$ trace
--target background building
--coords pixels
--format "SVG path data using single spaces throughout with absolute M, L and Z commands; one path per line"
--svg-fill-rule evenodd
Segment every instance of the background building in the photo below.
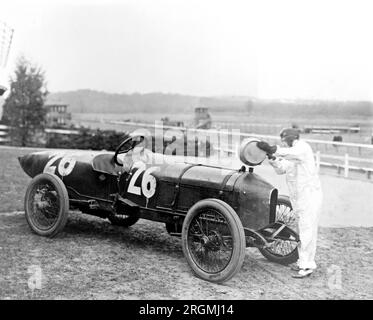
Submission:
M 197 107 L 195 108 L 194 123 L 194 127 L 200 129 L 210 129 L 211 127 L 211 117 L 210 115 L 207 107 Z
M 51 101 L 47 100 L 45 104 L 45 108 L 47 109 L 46 122 L 46 127 L 67 127 L 71 125 L 71 113 L 67 112 L 68 105 L 67 104 L 60 101 Z

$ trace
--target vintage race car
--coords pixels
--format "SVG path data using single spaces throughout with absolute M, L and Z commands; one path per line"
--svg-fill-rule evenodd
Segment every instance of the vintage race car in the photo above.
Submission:
M 277 263 L 286 264 L 295 262 L 298 257 L 297 247 L 299 240 L 296 230 L 295 215 L 288 197 L 278 196 L 277 189 L 253 172 L 253 166 L 259 164 L 266 158 L 256 146 L 255 139 L 249 139 L 241 144 L 240 159 L 246 164 L 237 170 L 196 163 L 181 161 L 176 157 L 153 153 L 145 147 L 146 138 L 141 135 L 134 135 L 121 143 L 115 152 L 101 152 L 68 150 L 51 150 L 32 153 L 19 158 L 19 162 L 26 173 L 33 178 L 26 190 L 25 201 L 25 213 L 27 221 L 32 230 L 42 236 L 53 237 L 64 228 L 70 209 L 78 209 L 84 213 L 90 214 L 109 220 L 115 225 L 126 227 L 133 225 L 141 218 L 165 223 L 168 234 L 181 237 L 183 252 L 191 268 L 198 277 L 213 282 L 223 282 L 234 276 L 240 269 L 243 263 L 246 247 L 257 247 L 266 258 Z

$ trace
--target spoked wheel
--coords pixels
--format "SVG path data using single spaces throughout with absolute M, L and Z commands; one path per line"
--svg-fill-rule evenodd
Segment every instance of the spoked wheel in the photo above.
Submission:
M 189 211 L 183 223 L 182 234 L 182 242 L 184 254 L 189 264 L 196 275 L 205 280 L 218 283 L 226 281 L 233 277 L 241 268 L 245 254 L 245 233 L 241 222 L 235 211 L 227 204 L 221 200 L 213 199 L 208 199 L 197 202 Z
M 299 232 L 297 216 L 293 210 L 289 197 L 281 195 L 280 195 L 277 202 L 276 213 L 276 222 L 280 222 L 286 224 L 286 225 L 297 233 Z
M 34 232 L 42 236 L 53 237 L 63 229 L 67 221 L 69 206 L 69 198 L 66 188 L 61 179 L 54 175 L 43 173 L 33 178 L 26 191 L 25 200 L 25 213 L 28 224 Z
M 278 263 L 287 265 L 296 262 L 298 258 L 298 250 L 297 250 L 299 241 L 298 228 L 298 224 L 296 215 L 292 208 L 289 198 L 285 196 L 279 196 L 276 211 L 276 221 L 272 224 L 261 231 L 261 233 L 270 244 L 266 247 L 258 249 L 268 260 Z

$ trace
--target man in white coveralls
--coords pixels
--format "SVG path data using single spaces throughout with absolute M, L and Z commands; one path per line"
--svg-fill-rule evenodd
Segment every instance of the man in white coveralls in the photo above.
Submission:
M 299 130 L 292 128 L 288 128 L 281 131 L 280 135 L 282 144 L 286 147 L 271 145 L 264 141 L 257 142 L 257 147 L 266 152 L 269 157 L 269 162 L 273 167 L 277 174 L 286 174 L 286 179 L 289 191 L 290 201 L 299 218 L 299 228 L 300 244 L 298 247 L 299 258 L 296 265 L 292 265 L 291 269 L 299 272 L 292 277 L 299 278 L 303 278 L 309 276 L 316 268 L 315 258 L 317 242 L 318 220 L 322 202 L 322 191 L 320 181 L 318 176 L 313 152 L 309 144 L 304 141 L 299 139 Z

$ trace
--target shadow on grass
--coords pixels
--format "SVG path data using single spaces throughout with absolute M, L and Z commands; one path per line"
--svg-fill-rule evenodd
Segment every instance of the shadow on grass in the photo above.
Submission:
M 65 238 L 71 240 L 71 238 L 99 241 L 111 242 L 118 244 L 123 244 L 134 249 L 139 248 L 154 252 L 164 253 L 166 252 L 174 256 L 183 256 L 180 239 L 170 236 L 166 230 L 164 224 L 145 220 L 141 220 L 136 224 L 127 228 L 112 225 L 109 221 L 84 214 L 71 212 L 67 223 L 63 231 L 57 238 L 61 240 Z

